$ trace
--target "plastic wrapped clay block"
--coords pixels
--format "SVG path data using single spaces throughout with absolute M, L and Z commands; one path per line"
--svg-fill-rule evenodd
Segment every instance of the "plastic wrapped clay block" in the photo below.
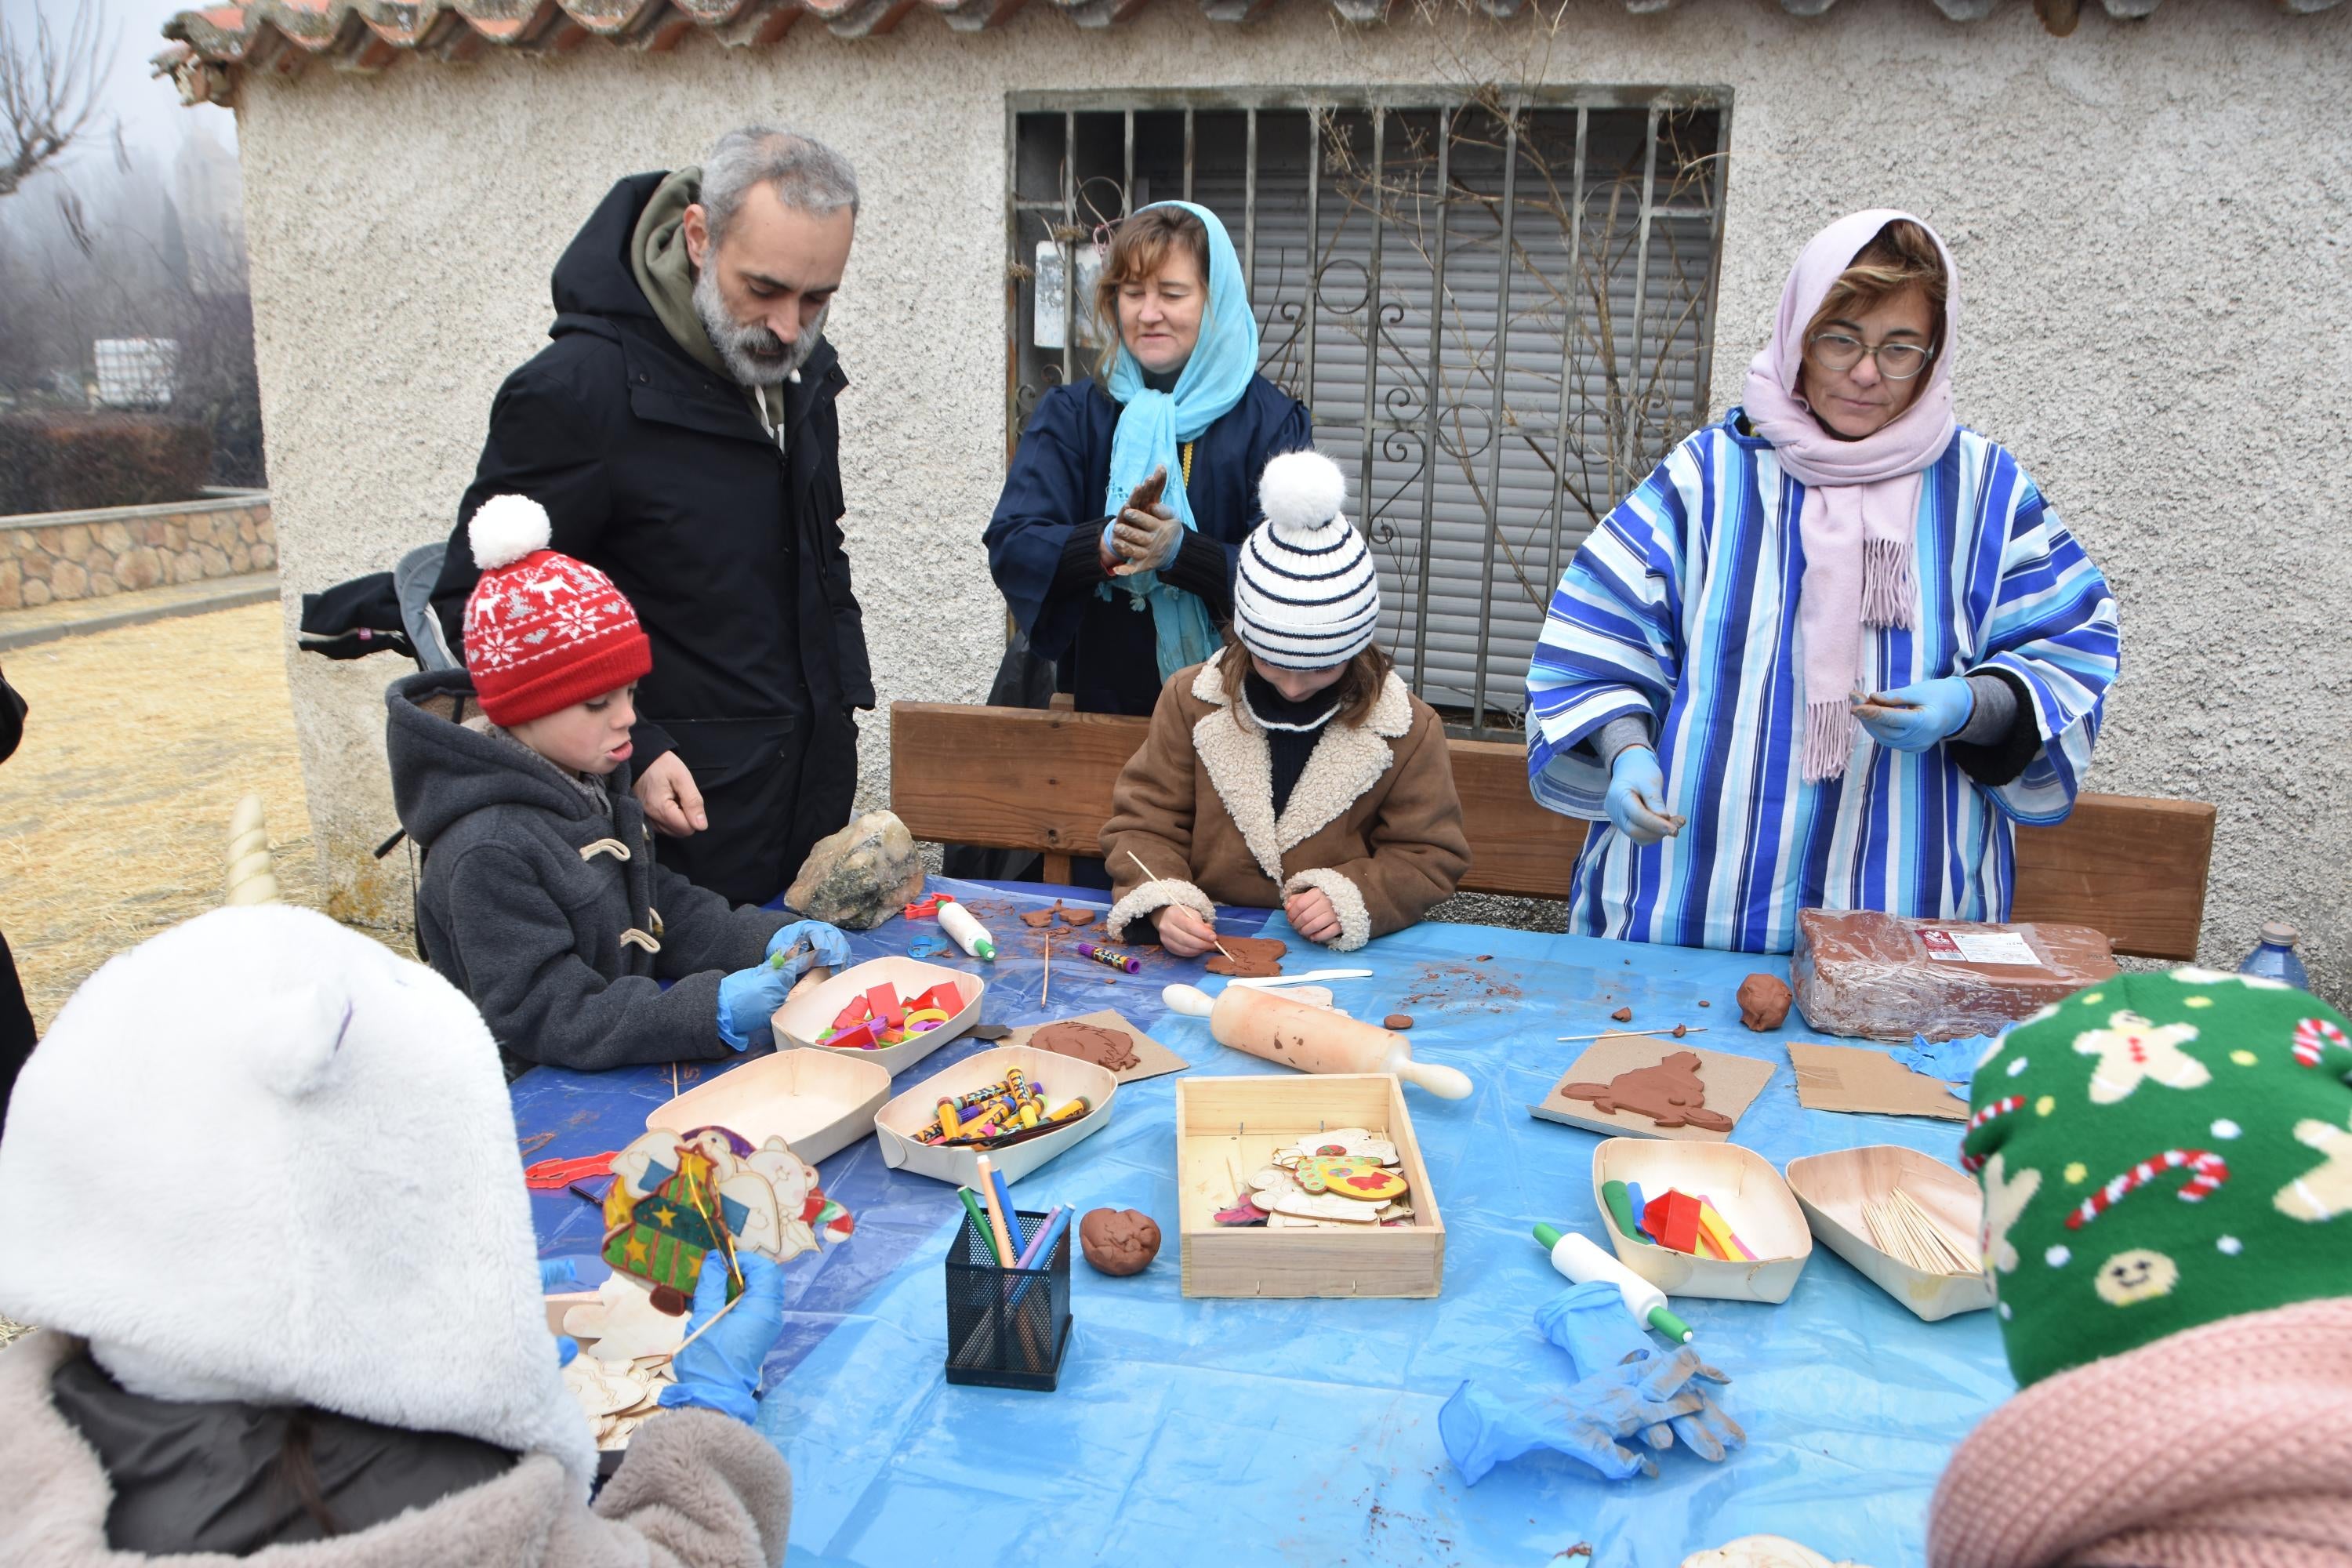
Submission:
M 1906 1042 L 1916 1033 L 1935 1041 L 1995 1032 L 2116 972 L 2107 937 L 2092 928 L 2039 923 L 1997 924 L 1907 918 L 1873 911 L 1801 910 L 1790 966 L 1796 1002 L 1811 1028 L 1829 1033 Z

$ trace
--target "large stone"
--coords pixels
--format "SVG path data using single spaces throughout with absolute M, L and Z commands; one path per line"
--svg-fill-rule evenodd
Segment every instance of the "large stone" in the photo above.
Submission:
M 89 575 L 77 562 L 67 560 L 53 563 L 50 580 L 52 589 L 58 598 L 71 600 L 86 596 L 89 586 Z
M 22 607 L 22 575 L 20 563 L 13 558 L 0 558 L 0 610 L 10 610 Z
M 118 562 L 116 574 L 123 588 L 131 590 L 145 589 L 157 585 L 163 579 L 165 568 L 155 549 L 142 545 L 126 552 Z
M 53 530 L 56 541 L 54 553 L 71 561 L 79 562 L 89 553 L 92 544 L 90 530 L 87 524 L 70 524 Z
M 903 822 L 886 809 L 864 814 L 843 829 L 814 845 L 784 898 L 789 908 L 803 915 L 850 930 L 870 930 L 901 911 L 904 905 L 920 896 L 926 871 L 914 840 Z
M 96 533 L 98 545 L 109 553 L 118 554 L 131 548 L 133 542 L 130 530 L 121 521 L 110 521 L 99 525 Z
M 28 581 L 22 585 L 22 604 L 26 607 L 37 607 L 50 604 L 54 594 L 47 582 Z

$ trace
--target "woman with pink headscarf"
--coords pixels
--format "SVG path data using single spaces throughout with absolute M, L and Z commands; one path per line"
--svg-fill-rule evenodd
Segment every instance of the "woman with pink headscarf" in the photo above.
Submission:
M 1949 250 L 1922 220 L 1879 209 L 1839 219 L 1808 243 L 1785 283 L 1772 338 L 1750 364 L 1743 405 L 1688 437 L 1589 537 L 1561 578 L 1530 666 L 1527 731 L 1532 792 L 1550 808 L 1594 821 L 1577 866 L 1568 929 L 1583 934 L 1754 952 L 1788 952 L 1801 907 L 1866 908 L 1909 915 L 2003 921 L 2011 910 L 2014 823 L 2053 824 L 2070 813 L 2119 659 L 2116 605 L 2106 583 L 2011 453 L 1954 417 L 1961 290 Z

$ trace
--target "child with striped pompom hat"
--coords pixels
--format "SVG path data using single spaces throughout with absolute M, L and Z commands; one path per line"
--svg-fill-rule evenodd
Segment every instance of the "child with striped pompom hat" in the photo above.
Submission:
M 1978 1068 L 1961 1157 L 1985 1191 L 1984 1251 L 2008 1357 L 2021 1390 L 1964 1442 L 1937 1490 L 1928 1557 L 1935 1568 L 2016 1568 L 2074 1562 L 2338 1568 L 2352 1560 L 2352 1048 L 2345 1018 L 2326 1003 L 2273 980 L 2189 968 L 2160 974 L 2126 973 L 2095 985 L 2007 1032 Z
M 1443 721 L 1407 689 L 1376 640 L 1382 609 L 1379 574 L 1362 533 L 1345 514 L 1346 479 L 1329 459 L 1310 449 L 1273 458 L 1258 485 L 1265 519 L 1238 550 L 1234 621 L 1217 658 L 1177 672 L 1161 689 L 1147 742 L 1123 770 L 1100 840 L 1118 899 L 1108 922 L 1115 941 L 1156 937 L 1174 955 L 1192 958 L 1215 951 L 1214 904 L 1280 908 L 1298 935 L 1343 952 L 1413 923 L 1456 888 L 1469 860 Z

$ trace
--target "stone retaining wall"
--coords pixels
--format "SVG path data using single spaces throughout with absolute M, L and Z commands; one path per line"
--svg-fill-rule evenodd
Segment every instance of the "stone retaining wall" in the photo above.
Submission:
M 269 498 L 266 492 L 250 492 L 190 502 L 0 517 L 0 611 L 273 569 L 277 561 Z

